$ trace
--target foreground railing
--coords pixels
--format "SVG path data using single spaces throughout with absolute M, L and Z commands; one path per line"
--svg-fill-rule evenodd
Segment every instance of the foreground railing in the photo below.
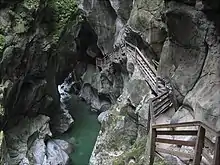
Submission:
M 216 132 L 215 130 L 203 123 L 199 121 L 195 121 L 197 122 L 190 122 L 173 124 L 169 124 L 153 125 L 152 128 L 151 140 L 150 157 L 150 165 L 153 165 L 154 161 L 155 151 L 162 153 L 174 155 L 174 156 L 188 158 L 193 160 L 193 164 L 191 165 L 200 165 L 202 157 L 206 159 L 208 163 L 205 164 L 214 165 L 219 165 L 220 163 L 220 132 Z M 193 154 L 175 151 L 167 149 L 161 148 L 156 147 L 156 143 L 162 143 L 180 145 L 194 147 L 195 152 Z M 158 135 L 165 135 L 186 136 L 197 136 L 196 140 L 185 141 L 181 140 L 168 139 L 162 138 L 158 138 Z M 186 127 L 197 127 L 196 131 L 191 129 L 187 130 L 174 130 L 177 128 L 183 128 Z M 206 132 L 207 132 L 216 138 L 215 143 L 214 143 L 206 136 Z M 214 151 L 214 157 L 211 157 L 205 149 L 208 147 Z

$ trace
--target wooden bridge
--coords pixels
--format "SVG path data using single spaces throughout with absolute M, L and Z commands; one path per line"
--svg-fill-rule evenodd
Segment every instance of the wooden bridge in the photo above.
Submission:
M 153 165 L 155 153 L 162 153 L 174 155 L 181 158 L 186 158 L 193 161 L 191 165 L 200 165 L 202 159 L 204 164 L 209 165 L 220 165 L 220 133 L 214 130 L 208 126 L 201 122 L 197 121 L 195 122 L 180 123 L 174 124 L 154 125 L 152 126 L 150 158 L 150 165 Z M 96 66 L 103 68 L 105 67 L 115 60 L 122 58 L 122 54 L 127 55 L 131 55 L 144 77 L 146 82 L 154 93 L 155 97 L 151 99 L 150 108 L 153 120 L 173 106 L 173 102 L 171 98 L 172 94 L 172 89 L 168 88 L 165 82 L 162 78 L 158 77 L 155 69 L 152 64 L 155 64 L 155 61 L 149 61 L 142 53 L 139 48 L 130 43 L 126 41 L 124 43 L 115 48 L 112 52 L 105 54 L 103 58 L 96 58 Z M 157 147 L 156 146 L 157 143 L 163 143 L 177 145 L 188 146 L 193 147 L 194 153 L 185 153 Z M 195 136 L 196 140 L 192 141 L 188 141 L 169 139 L 160 138 L 161 135 L 184 136 Z M 198 128 L 194 130 L 191 129 L 187 130 L 176 130 L 176 128 L 183 128 L 196 127 Z M 210 134 L 216 139 L 215 142 L 209 139 L 206 133 Z M 215 154 L 211 158 L 210 150 Z

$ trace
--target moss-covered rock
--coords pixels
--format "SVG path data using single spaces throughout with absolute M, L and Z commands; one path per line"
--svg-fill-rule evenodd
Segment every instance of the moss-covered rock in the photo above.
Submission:
M 160 159 L 159 157 L 155 157 L 154 164 L 155 165 L 167 165 L 164 160 Z
M 1 34 L 0 35 L 0 53 L 1 55 L 4 48 L 5 42 L 5 36 Z
M 26 8 L 30 9 L 34 9 L 35 10 L 36 8 L 37 10 L 40 4 L 40 0 L 24 0 L 24 2 L 23 3 Z
M 53 31 L 52 36 L 54 40 L 54 41 L 58 41 L 59 38 L 62 31 L 64 30 L 65 26 L 70 20 L 77 23 L 81 21 L 81 17 L 80 17 L 76 3 L 76 1 L 74 0 L 49 0 L 48 5 L 48 7 L 54 10 L 53 14 L 54 20 L 55 18 L 54 33 Z
M 118 157 L 114 160 L 113 165 L 124 165 L 128 164 L 131 159 L 133 159 L 139 161 L 135 163 L 138 165 L 141 165 L 142 164 L 141 161 L 145 152 L 146 145 L 147 139 L 148 138 L 144 137 L 140 139 L 135 142 L 131 149 L 126 152 Z

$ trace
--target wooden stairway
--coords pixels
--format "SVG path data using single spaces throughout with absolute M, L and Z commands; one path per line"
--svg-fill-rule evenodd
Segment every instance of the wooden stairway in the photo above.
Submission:
M 125 50 L 132 55 L 136 63 L 139 67 L 140 71 L 142 72 L 144 76 L 146 81 L 154 93 L 156 93 L 157 96 L 151 100 L 151 109 L 153 110 L 154 118 L 156 118 L 161 114 L 167 111 L 173 104 L 170 98 L 170 97 L 172 93 L 170 89 L 165 86 L 165 83 L 162 78 L 158 77 L 156 73 L 156 69 L 152 67 L 152 66 L 149 61 L 145 57 L 137 47 L 126 41 L 125 42 Z
M 105 67 L 115 59 L 117 58 L 121 58 L 121 54 L 125 53 L 131 55 L 138 66 L 145 79 L 146 82 L 154 93 L 155 93 L 156 97 L 152 100 L 152 105 L 154 110 L 154 117 L 158 117 L 161 113 L 163 113 L 170 108 L 173 104 L 170 98 L 171 92 L 171 90 L 165 86 L 165 83 L 162 78 L 158 77 L 155 69 L 137 47 L 130 43 L 126 41 L 124 43 L 115 48 L 112 52 L 105 54 L 103 58 L 97 58 L 96 61 L 96 66 L 99 67 L 103 68 Z

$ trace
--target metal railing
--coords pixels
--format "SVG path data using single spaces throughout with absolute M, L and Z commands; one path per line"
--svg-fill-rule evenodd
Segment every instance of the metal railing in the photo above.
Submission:
M 191 159 L 193 161 L 192 165 L 200 165 L 202 158 L 203 157 L 206 161 L 205 165 L 206 164 L 211 165 L 219 165 L 220 161 L 220 132 L 215 131 L 215 130 L 202 122 L 198 121 L 194 121 L 196 122 L 190 122 L 171 124 L 167 124 L 153 125 L 152 128 L 151 140 L 150 155 L 150 165 L 153 165 L 154 161 L 155 152 L 170 154 L 178 157 Z M 186 153 L 162 148 L 156 147 L 156 143 L 164 143 L 168 144 L 181 145 L 185 146 L 194 147 L 194 153 Z M 197 136 L 196 140 L 192 140 L 188 141 L 169 139 L 163 138 L 158 138 L 158 135 L 162 135 L 189 136 Z M 206 136 L 206 132 L 207 132 L 213 135 L 216 139 L 214 143 Z M 191 129 L 187 130 L 185 129 L 183 130 L 174 130 L 177 128 L 183 128 L 186 127 L 197 127 L 196 131 Z M 207 151 L 207 147 L 208 148 L 214 151 L 214 155 L 212 158 L 210 155 Z

